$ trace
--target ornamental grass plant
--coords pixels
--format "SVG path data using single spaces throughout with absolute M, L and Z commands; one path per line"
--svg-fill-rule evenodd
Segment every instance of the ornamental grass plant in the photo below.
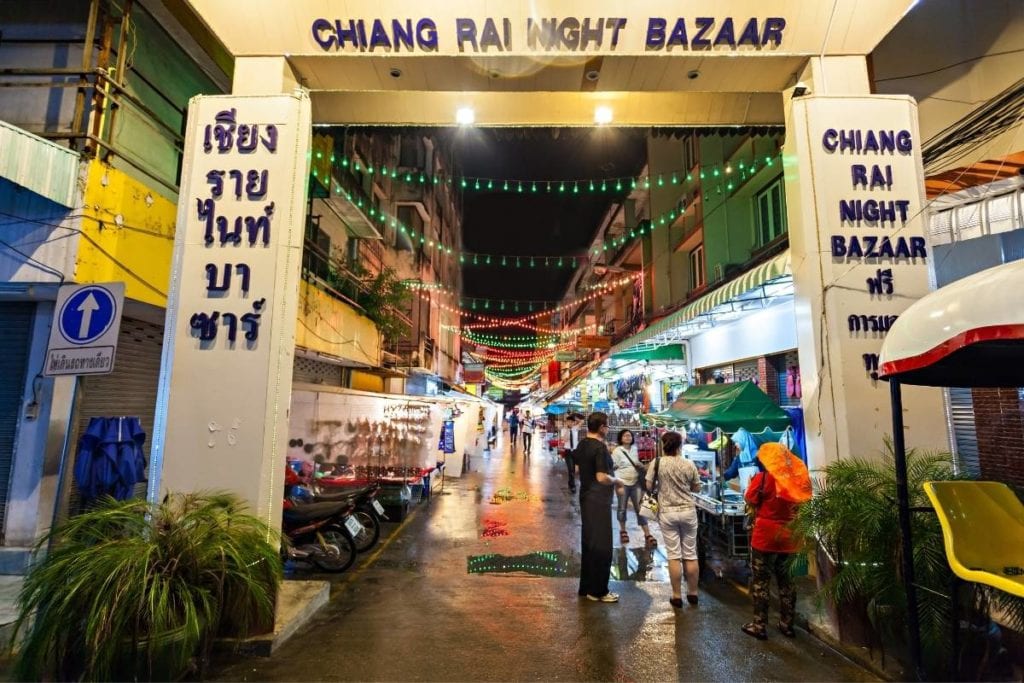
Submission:
M 221 634 L 243 636 L 255 626 L 272 623 L 277 590 L 282 577 L 278 538 L 263 521 L 246 513 L 242 500 L 231 494 L 178 494 L 154 505 L 142 500 L 117 501 L 109 497 L 55 529 L 39 544 L 21 593 L 15 639 L 21 637 L 14 673 L 18 680 L 175 680 L 187 675 L 202 676 L 214 637 Z
M 895 469 L 891 443 L 887 442 L 881 459 L 845 459 L 828 464 L 815 483 L 815 497 L 801 507 L 793 528 L 807 539 L 809 548 L 817 544 L 832 565 L 831 577 L 822 584 L 818 599 L 834 604 L 847 619 L 855 611 L 866 617 L 873 634 L 872 640 L 884 648 L 887 643 L 905 660 L 907 605 L 898 517 Z M 950 453 L 929 453 L 912 450 L 907 453 L 907 473 L 911 509 L 928 509 L 911 514 L 914 563 L 923 653 L 929 678 L 972 680 L 993 677 L 999 653 L 993 634 L 999 634 L 991 617 L 996 612 L 1003 626 L 1019 632 L 1024 628 L 1024 601 L 977 584 L 963 584 L 959 591 L 960 651 L 955 654 L 957 672 L 951 672 L 953 623 L 951 592 L 953 575 L 946 558 L 941 527 L 922 486 L 925 482 L 956 479 Z

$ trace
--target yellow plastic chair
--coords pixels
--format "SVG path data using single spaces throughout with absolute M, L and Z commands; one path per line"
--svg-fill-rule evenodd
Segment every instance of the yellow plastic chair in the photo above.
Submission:
M 965 581 L 985 584 L 1019 597 L 1024 597 L 1024 506 L 1008 486 L 997 482 L 957 481 L 925 482 L 924 489 L 935 509 L 943 531 L 946 555 L 951 568 L 956 575 Z

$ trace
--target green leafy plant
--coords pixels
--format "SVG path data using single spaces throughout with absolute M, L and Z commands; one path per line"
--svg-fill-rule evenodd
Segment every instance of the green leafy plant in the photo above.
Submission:
M 272 623 L 277 590 L 282 576 L 278 538 L 261 520 L 246 513 L 244 503 L 231 494 L 173 495 L 156 505 L 142 500 L 117 501 L 108 498 L 52 531 L 37 547 L 38 562 L 29 569 L 19 600 L 20 611 L 15 633 L 24 635 L 15 662 L 15 674 L 20 681 L 54 677 L 64 680 L 176 679 L 190 671 L 201 674 L 214 637 L 219 634 L 244 635 L 254 626 Z
M 366 288 L 358 298 L 358 302 L 364 309 L 367 315 L 376 325 L 384 341 L 394 341 L 408 334 L 410 329 L 399 313 L 407 307 L 411 296 L 408 288 L 401 282 L 392 268 L 384 268 L 380 273 L 365 282 Z
M 905 643 L 907 607 L 898 518 L 895 470 L 891 444 L 887 442 L 881 460 L 845 459 L 829 464 L 816 482 L 816 496 L 801 508 L 793 525 L 812 544 L 818 543 L 835 567 L 835 573 L 822 586 L 820 597 L 844 609 L 862 606 L 879 643 Z M 948 666 L 952 635 L 951 584 L 953 578 L 945 554 L 941 528 L 935 513 L 917 512 L 911 515 L 915 575 L 924 659 L 934 674 Z M 989 623 L 990 609 L 1000 609 L 1004 623 L 1017 631 L 1024 626 L 1024 602 L 970 583 L 961 589 L 961 618 L 979 633 L 978 625 Z M 949 453 L 928 453 L 911 450 L 907 455 L 907 472 L 911 508 L 931 508 L 923 487 L 924 482 L 955 479 Z M 961 641 L 965 648 L 979 645 L 966 638 Z M 960 662 L 970 659 L 961 653 Z

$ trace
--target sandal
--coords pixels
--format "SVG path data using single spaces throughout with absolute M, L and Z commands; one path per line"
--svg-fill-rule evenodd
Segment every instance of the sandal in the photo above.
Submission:
M 677 609 L 681 608 L 683 603 L 681 598 L 670 598 L 669 601 L 673 608 Z
M 791 626 L 787 626 L 780 622 L 778 625 L 778 628 L 781 634 L 789 638 L 795 638 L 796 634 L 795 629 Z
M 629 534 L 624 530 L 620 530 L 620 542 L 624 545 L 628 545 L 630 541 Z
M 741 630 L 748 635 L 759 640 L 767 640 L 767 634 L 764 627 L 757 624 L 758 623 L 751 622 L 741 627 Z

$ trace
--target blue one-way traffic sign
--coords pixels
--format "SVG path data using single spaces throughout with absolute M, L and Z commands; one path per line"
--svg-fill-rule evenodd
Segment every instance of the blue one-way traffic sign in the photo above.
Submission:
M 44 371 L 46 376 L 94 374 L 105 374 L 113 370 L 124 297 L 124 282 L 86 285 L 72 285 L 61 287 L 57 298 Z

